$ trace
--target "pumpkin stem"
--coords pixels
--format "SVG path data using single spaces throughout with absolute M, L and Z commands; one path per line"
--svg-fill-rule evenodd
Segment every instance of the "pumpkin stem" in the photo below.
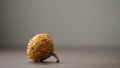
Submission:
M 53 52 L 52 55 L 53 56 L 57 59 L 56 62 L 59 63 L 59 58 L 57 54 Z

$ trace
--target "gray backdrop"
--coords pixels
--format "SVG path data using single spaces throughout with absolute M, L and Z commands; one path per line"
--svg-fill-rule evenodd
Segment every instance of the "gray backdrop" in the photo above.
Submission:
M 115 45 L 120 46 L 120 0 L 0 0 L 0 42 L 1 46 L 6 46 L 4 45 L 11 46 L 17 46 L 21 44 L 21 46 L 26 46 L 26 45 L 31 37 L 38 33 L 47 33 L 51 35 L 54 40 L 54 43 L 58 46 L 104 46 L 108 45 L 117 46 Z

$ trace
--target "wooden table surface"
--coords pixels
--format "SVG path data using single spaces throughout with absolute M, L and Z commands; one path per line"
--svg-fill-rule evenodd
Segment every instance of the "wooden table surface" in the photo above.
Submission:
M 45 62 L 41 63 L 35 63 L 33 62 L 29 59 L 28 58 L 26 54 L 25 50 L 13 50 L 15 49 L 7 50 L 7 51 L 4 49 L 0 51 L 0 68 L 120 68 L 120 50 L 119 48 L 115 49 L 97 49 L 85 48 L 87 49 L 83 48 L 74 49 L 70 48 L 72 49 L 59 49 L 56 51 L 58 54 L 60 58 L 60 63 L 56 63 L 54 57 L 50 57 L 49 59 L 45 60 Z

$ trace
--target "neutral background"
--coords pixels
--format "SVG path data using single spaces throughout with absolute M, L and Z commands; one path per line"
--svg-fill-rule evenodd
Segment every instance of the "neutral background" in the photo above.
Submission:
M 108 68 L 120 68 L 120 0 L 0 0 L 0 68 L 57 68 Z M 35 63 L 29 59 L 28 58 L 26 52 L 27 42 L 28 44 L 29 39 L 33 37 L 34 35 L 39 33 L 48 33 L 53 38 L 55 45 L 55 52 L 56 52 L 60 59 L 60 63 L 56 63 L 54 57 L 51 57 L 46 60 L 42 63 Z
M 51 35 L 55 42 L 56 46 L 101 46 L 120 46 L 120 0 L 0 0 L 0 44 L 3 44 L 1 46 L 16 46 L 16 47 L 20 45 L 22 46 L 26 46 L 27 43 L 31 37 L 38 33 L 47 33 Z

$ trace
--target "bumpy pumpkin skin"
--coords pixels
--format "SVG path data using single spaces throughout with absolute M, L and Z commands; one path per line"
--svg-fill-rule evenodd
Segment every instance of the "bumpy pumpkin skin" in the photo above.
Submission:
M 28 57 L 34 61 L 35 61 L 37 62 L 42 61 L 50 57 L 54 51 L 54 47 L 53 42 L 49 35 L 47 34 L 38 34 L 34 36 L 29 42 L 27 46 L 27 53 Z

